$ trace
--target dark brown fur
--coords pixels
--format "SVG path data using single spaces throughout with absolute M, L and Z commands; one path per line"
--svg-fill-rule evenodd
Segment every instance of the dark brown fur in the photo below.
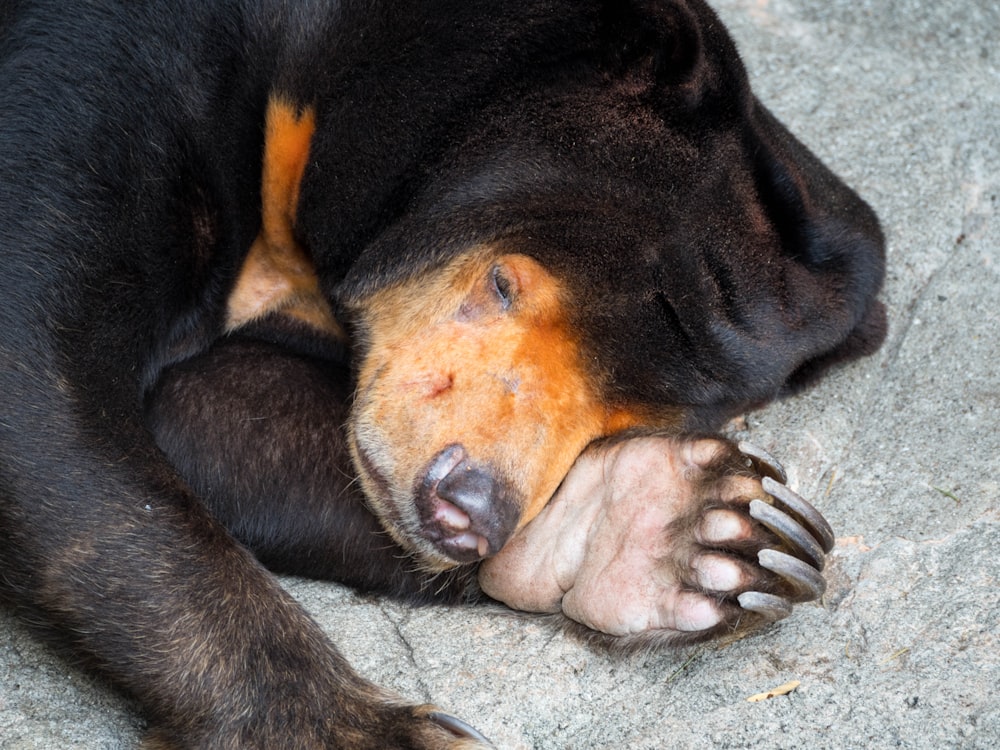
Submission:
M 735 47 L 702 0 L 564 0 L 296 3 L 267 0 L 125 3 L 16 0 L 0 10 L 0 248 L 0 567 L 3 598 L 134 696 L 152 721 L 152 747 L 458 748 L 475 737 L 422 707 L 407 706 L 359 677 L 265 568 L 321 576 L 414 601 L 458 602 L 477 597 L 474 560 L 497 549 L 532 516 L 589 440 L 626 428 L 714 429 L 724 418 L 814 380 L 833 363 L 871 352 L 884 335 L 881 234 L 873 212 L 779 124 L 751 93 Z M 509 323 L 530 312 L 538 288 L 556 290 L 554 311 L 525 340 L 555 333 L 545 351 L 566 351 L 539 371 L 586 393 L 587 428 L 565 430 L 575 408 L 550 395 L 535 411 L 518 404 L 508 430 L 485 397 L 445 415 L 434 440 L 398 439 L 407 418 L 394 416 L 380 450 L 404 470 L 382 479 L 366 471 L 356 387 L 367 363 L 395 360 L 369 338 L 385 294 L 421 299 L 459 263 L 486 257 L 466 287 L 444 287 L 439 318 Z M 439 470 L 451 444 L 463 447 L 453 501 L 441 497 Z M 512 296 L 503 270 L 535 267 L 552 282 Z M 440 519 L 453 507 L 471 517 L 471 544 Z M 277 295 L 241 282 L 266 279 L 275 266 Z M 502 362 L 534 366 L 516 352 Z

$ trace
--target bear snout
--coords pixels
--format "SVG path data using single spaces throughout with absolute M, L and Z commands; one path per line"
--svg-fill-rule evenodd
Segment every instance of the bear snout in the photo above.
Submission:
M 521 505 L 511 484 L 494 468 L 471 459 L 462 445 L 452 444 L 440 451 L 429 463 L 416 493 L 417 510 L 420 521 L 420 534 L 443 554 L 459 563 L 471 563 L 497 553 L 504 545 L 517 527 L 521 514 Z

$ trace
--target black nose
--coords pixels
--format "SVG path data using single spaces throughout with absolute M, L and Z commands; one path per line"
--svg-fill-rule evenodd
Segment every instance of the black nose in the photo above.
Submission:
M 499 551 L 513 532 L 520 518 L 520 505 L 509 483 L 490 467 L 471 460 L 461 445 L 450 445 L 436 455 L 429 464 L 417 493 L 416 503 L 421 523 L 421 534 L 444 554 L 459 562 L 473 562 Z

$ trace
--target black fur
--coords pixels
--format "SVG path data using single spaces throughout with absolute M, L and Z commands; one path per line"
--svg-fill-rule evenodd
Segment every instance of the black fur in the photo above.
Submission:
M 337 309 L 485 242 L 508 242 L 570 282 L 575 326 L 612 402 L 679 405 L 698 430 L 815 378 L 831 363 L 872 351 L 884 336 L 884 314 L 875 297 L 882 279 L 882 238 L 873 212 L 782 127 L 751 94 L 733 44 L 702 1 L 434 0 L 429 2 L 212 0 L 137 3 L 19 0 L 0 4 L 0 363 L 0 578 L 5 596 L 33 622 L 42 623 L 138 698 L 156 728 L 156 742 L 186 747 L 440 747 L 448 734 L 355 676 L 318 629 L 246 550 L 278 570 L 310 573 L 409 598 L 458 601 L 475 591 L 468 568 L 434 579 L 385 537 L 354 486 L 339 431 L 348 418 L 351 383 L 349 356 L 336 344 L 270 320 L 228 339 L 221 335 L 226 298 L 259 225 L 264 110 L 275 92 L 316 109 L 318 127 L 299 202 L 298 240 L 311 252 L 324 289 Z M 273 511 L 276 494 L 305 516 Z

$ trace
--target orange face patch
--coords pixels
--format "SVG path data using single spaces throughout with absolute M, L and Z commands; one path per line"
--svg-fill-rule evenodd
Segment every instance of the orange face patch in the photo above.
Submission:
M 489 467 L 517 499 L 521 526 L 533 518 L 550 498 L 582 449 L 595 438 L 636 425 L 638 417 L 605 404 L 596 375 L 586 367 L 579 342 L 567 315 L 569 300 L 561 282 L 530 257 L 485 249 L 470 253 L 442 269 L 372 295 L 356 313 L 363 355 L 352 422 L 352 446 L 362 482 L 375 509 L 399 542 L 423 552 L 423 558 L 448 563 L 421 542 L 412 498 L 431 458 L 450 445 L 459 444 L 473 461 Z

